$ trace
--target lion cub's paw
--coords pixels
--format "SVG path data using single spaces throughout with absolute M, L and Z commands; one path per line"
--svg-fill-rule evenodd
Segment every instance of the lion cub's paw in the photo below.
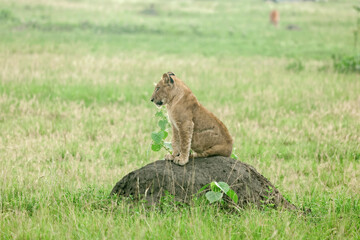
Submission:
M 164 158 L 166 159 L 164 160 L 173 161 L 174 160 L 174 156 L 171 154 L 166 154 Z
M 188 158 L 185 157 L 185 158 L 181 156 L 176 156 L 178 157 L 175 157 L 173 161 L 174 161 L 174 163 L 182 166 L 184 165 L 189 161 Z

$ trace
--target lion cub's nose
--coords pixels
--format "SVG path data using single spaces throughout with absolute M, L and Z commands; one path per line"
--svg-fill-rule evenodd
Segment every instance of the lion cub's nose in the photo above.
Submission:
M 151 102 L 155 101 L 154 100 L 154 98 L 151 98 Z

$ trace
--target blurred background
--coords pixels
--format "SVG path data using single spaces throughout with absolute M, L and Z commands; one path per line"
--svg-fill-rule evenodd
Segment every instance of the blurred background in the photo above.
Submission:
M 359 3 L 355 1 L 320 0 L 316 1 L 287 0 L 269 1 L 252 0 L 232 1 L 189 1 L 123 1 L 69 0 L 52 1 L 48 0 L 16 1 L 2 0 L 0 14 L 2 37 L 2 47 L 12 51 L 22 42 L 23 52 L 33 46 L 41 46 L 42 51 L 54 52 L 61 51 L 96 53 L 111 55 L 131 51 L 165 54 L 188 54 L 206 56 L 250 56 L 255 55 L 281 57 L 304 57 L 318 59 L 327 59 L 333 54 L 349 54 L 354 50 L 353 31 L 356 27 L 357 11 L 352 7 Z M 271 25 L 270 17 L 272 10 L 276 11 L 276 26 Z

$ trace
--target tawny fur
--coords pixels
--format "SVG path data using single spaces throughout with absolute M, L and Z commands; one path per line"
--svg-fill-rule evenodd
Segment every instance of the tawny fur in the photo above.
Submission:
M 166 105 L 173 132 L 172 140 L 173 154 L 167 154 L 165 157 L 166 160 L 171 160 L 180 165 L 184 165 L 189 161 L 189 157 L 206 157 L 216 155 L 229 157 L 232 151 L 233 141 L 225 125 L 209 111 L 200 104 L 190 89 L 178 78 L 173 73 L 169 72 L 163 74 L 162 78 L 156 86 L 151 99 L 157 106 Z M 193 154 L 189 156 L 190 150 L 193 149 Z

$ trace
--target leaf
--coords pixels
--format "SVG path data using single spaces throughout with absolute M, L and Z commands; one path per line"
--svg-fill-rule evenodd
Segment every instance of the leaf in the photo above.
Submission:
M 214 183 L 216 182 L 211 182 L 210 185 L 210 189 L 215 192 L 221 192 L 221 189 Z
M 161 111 L 156 112 L 155 117 L 164 118 L 165 117 L 164 113 L 160 110 Z
M 201 188 L 197 193 L 200 193 L 206 189 L 210 184 L 207 184 Z
M 168 135 L 168 132 L 166 131 L 161 131 L 162 133 L 162 139 L 166 139 Z
M 166 148 L 172 151 L 173 150 L 171 142 L 164 142 L 164 144 L 163 144 L 165 148 Z
M 210 191 L 205 194 L 205 195 L 209 202 L 212 203 L 216 201 L 218 201 L 222 199 L 223 195 L 223 193 L 219 192 Z
M 235 203 L 238 203 L 238 197 L 236 193 L 231 189 L 226 193 L 228 197 L 229 196 Z
M 160 150 L 162 146 L 158 144 L 152 144 L 151 149 L 156 152 L 159 151 L 160 151 Z
M 232 152 L 231 157 L 232 158 L 236 160 L 238 159 L 238 157 L 236 153 L 236 148 L 234 147 Z
M 227 183 L 223 182 L 215 182 L 216 185 L 225 193 L 227 193 L 230 189 L 229 185 Z
M 162 121 L 161 119 L 158 123 L 158 126 L 162 129 L 160 130 L 165 130 L 168 124 L 168 121 L 164 119 Z
M 163 135 L 159 133 L 153 132 L 151 135 L 151 137 L 155 144 L 160 144 L 162 140 L 162 137 Z

